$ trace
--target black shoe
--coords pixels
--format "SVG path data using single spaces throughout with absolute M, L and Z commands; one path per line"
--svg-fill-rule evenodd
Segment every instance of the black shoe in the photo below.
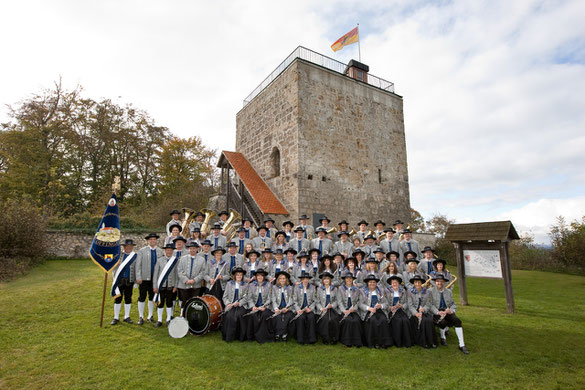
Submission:
M 287 334 L 283 334 L 285 335 L 282 335 L 282 341 L 287 342 Z
M 117 319 L 113 319 L 110 324 L 111 325 L 113 325 L 111 326 L 115 325 L 119 323 L 119 320 Z
M 153 323 L 154 323 L 153 317 L 148 317 L 147 320 L 148 322 Z
M 437 347 L 437 345 L 436 344 L 432 344 L 431 347 L 432 349 L 436 349 Z
M 465 354 L 469 354 L 469 352 L 466 347 L 467 346 L 463 346 L 458 348 L 462 351 L 460 352 L 463 352 Z
M 154 326 L 156 328 L 158 328 L 162 326 L 162 322 L 158 321 Z
M 449 329 L 447 329 L 445 333 L 446 336 L 449 336 Z
M 280 337 L 281 336 L 277 335 L 275 337 L 275 342 L 279 342 L 280 341 Z
M 127 317 L 126 319 L 125 317 L 123 321 L 129 324 L 133 324 L 133 322 L 130 317 Z
M 140 317 L 137 323 L 139 325 L 143 325 L 144 323 L 144 319 L 141 317 Z
M 171 320 L 167 320 L 166 325 L 169 326 L 171 322 Z
M 441 341 L 440 342 L 442 346 L 447 346 L 447 343 L 446 338 L 441 338 Z

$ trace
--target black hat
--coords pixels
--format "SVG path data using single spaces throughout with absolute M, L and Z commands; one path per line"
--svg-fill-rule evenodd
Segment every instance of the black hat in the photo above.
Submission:
M 311 248 L 308 252 L 309 256 L 312 255 L 313 252 L 317 252 L 319 255 L 320 253 L 319 249 L 315 248 Z M 299 255 L 300 257 L 300 254 Z
M 161 237 L 155 233 L 149 233 L 148 235 L 144 237 L 147 240 L 151 238 L 155 238 L 158 239 Z
M 363 257 L 364 256 L 367 254 L 360 248 L 355 248 L 353 252 L 352 251 L 352 256 L 356 256 L 354 255 L 361 253 Z
M 345 260 L 344 258 L 344 264 L 346 268 L 349 261 L 353 261 L 356 266 L 358 265 L 358 262 L 356 258 L 352 256 L 348 256 Z
M 264 223 L 269 222 L 275 223 L 275 222 L 272 218 L 268 217 L 270 218 L 266 218 L 264 221 Z
M 286 235 L 285 231 L 277 231 L 275 234 L 275 238 L 279 236 L 280 235 L 282 235 L 286 237 Z
M 440 279 L 441 280 L 446 281 L 450 280 L 448 279 L 441 273 L 438 273 L 431 279 L 435 281 Z
M 242 218 L 241 222 L 243 226 L 243 223 L 247 221 L 251 223 L 252 223 L 252 220 L 249 218 L 246 217 Z
M 243 274 L 244 275 L 246 275 L 246 270 L 241 267 L 237 266 L 231 270 L 231 275 L 235 275 L 235 273 L 239 272 Z
M 202 212 L 198 211 L 194 216 L 195 217 L 201 216 L 204 217 L 204 214 Z
M 379 224 L 383 224 L 381 225 L 385 226 L 385 223 L 381 220 L 377 220 L 374 224 L 374 226 L 378 225 Z
M 175 237 L 173 240 L 173 242 L 182 241 L 185 243 L 188 241 L 183 237 L 179 235 L 180 236 Z
M 403 253 L 405 260 L 407 256 L 407 255 L 411 254 L 415 257 L 413 258 L 416 259 L 418 257 L 416 252 L 412 251 L 406 251 L 405 253 L 404 251 L 404 255 Z M 418 260 L 417 261 L 418 263 Z
M 262 252 L 263 253 L 272 253 L 272 249 L 269 247 L 267 247 L 263 249 Z
M 331 257 L 335 258 L 337 256 L 342 256 L 343 258 L 343 254 L 341 252 L 337 251 L 335 253 L 334 251 L 331 255 Z
M 402 232 L 404 234 L 408 233 L 412 233 L 410 229 L 403 229 Z
M 326 254 L 322 256 L 320 260 L 322 262 L 326 259 L 334 260 L 333 259 L 333 257 L 331 255 L 327 254 Z
M 194 247 L 199 248 L 200 246 L 196 241 L 192 241 L 188 243 L 187 243 L 186 247 Z
M 348 278 L 349 277 L 353 279 L 356 279 L 356 275 L 355 277 L 350 271 L 345 271 L 341 276 L 342 279 Z
M 362 280 L 365 282 L 369 282 L 371 280 L 376 280 L 374 281 L 379 282 L 379 278 L 374 274 L 369 274 Z
M 324 216 L 320 218 L 319 221 L 321 224 L 323 220 L 327 220 L 329 224 L 331 221 L 328 217 Z
M 370 235 L 366 235 L 364 238 L 364 240 L 372 239 L 374 240 L 376 239 L 373 235 L 369 234 Z
M 278 279 L 280 275 L 284 275 L 290 282 L 290 274 L 288 272 L 284 271 L 278 271 L 280 272 L 276 272 L 275 277 L 275 279 Z
M 386 254 L 386 258 L 389 259 L 390 259 L 390 255 L 393 254 L 398 258 L 400 257 L 400 253 L 395 251 L 390 251 Z
M 288 220 L 282 223 L 283 228 L 287 225 L 291 226 L 291 228 L 294 227 L 294 223 L 292 221 Z
M 282 254 L 280 255 L 284 254 L 283 250 L 280 248 L 277 249 L 272 252 L 275 254 Z
M 307 217 L 308 216 L 304 214 L 300 216 L 299 219 L 299 220 L 306 219 L 310 219 Z
M 238 233 L 241 232 L 245 232 L 247 231 L 246 228 L 245 229 L 242 225 L 237 231 Z
M 400 275 L 396 274 L 395 274 L 391 276 L 387 279 L 388 284 L 389 282 L 390 284 L 392 280 L 396 280 L 400 283 L 402 283 L 402 277 Z
M 126 239 L 122 245 L 124 246 L 129 245 L 135 246 L 135 244 L 133 240 L 131 239 Z
M 417 274 L 415 274 L 414 277 L 409 280 L 411 284 L 414 284 L 414 280 L 415 281 L 419 280 L 417 281 L 425 282 L 425 281 L 422 277 L 421 275 Z
M 422 253 L 424 254 L 425 252 L 430 251 L 433 253 L 435 253 L 435 249 L 434 251 L 430 246 L 425 246 L 421 252 Z
M 446 261 L 440 258 L 434 259 L 432 263 L 435 268 L 438 263 L 442 263 L 444 268 L 446 265 Z
M 296 255 L 297 253 L 298 252 L 294 249 L 290 247 L 288 248 L 283 252 L 286 253 L 293 253 L 293 255 Z
M 263 268 L 259 268 L 255 271 L 255 275 L 260 274 L 264 275 L 265 278 L 268 274 L 268 272 Z
M 334 278 L 334 274 L 333 276 L 330 272 L 327 271 L 325 271 L 319 275 L 319 278 L 322 279 L 326 277 L 330 277 L 328 278 L 332 279 Z
M 212 228 L 212 230 L 221 230 L 221 225 L 219 223 L 215 223 Z
M 216 252 L 221 251 L 223 255 L 224 253 L 225 255 L 226 251 L 223 247 L 219 246 L 210 252 L 213 256 Z
M 307 257 L 308 259 L 309 255 L 308 252 L 303 248 L 300 252 L 299 251 L 297 256 L 298 258 Z
M 258 231 L 263 230 L 268 231 L 268 228 L 264 225 L 259 226 L 256 230 Z
M 221 217 L 223 215 L 228 215 L 229 217 L 229 215 L 228 211 L 224 210 L 223 210 L 219 212 L 218 216 Z
M 203 246 L 203 245 L 207 245 L 211 246 L 212 244 L 210 240 L 206 239 L 206 240 L 201 241 L 200 245 Z
M 294 230 L 295 233 L 300 231 L 303 232 L 305 231 L 305 229 L 299 225 L 300 226 L 297 226 Z
M 196 232 L 200 233 L 201 231 L 199 227 L 194 227 L 191 232 L 191 233 L 195 233 Z
M 362 219 L 362 220 L 358 222 L 358 226 L 364 224 L 367 226 L 369 225 L 366 221 Z
M 374 253 L 385 253 L 383 249 L 379 246 L 375 248 L 373 252 Z
M 395 221 L 393 225 L 395 226 L 399 224 L 404 224 L 404 222 L 398 219 L 398 220 Z
M 339 222 L 338 225 L 339 226 L 343 224 L 349 225 L 349 223 L 345 220 L 343 220 Z
M 347 235 L 349 238 L 349 232 L 345 231 L 342 231 L 338 233 L 338 237 L 341 237 L 343 235 Z
M 170 213 L 171 217 L 173 214 L 179 214 L 180 216 L 181 212 L 177 209 L 173 209 Z
M 250 258 L 248 257 L 252 254 L 256 254 L 258 258 L 259 257 L 262 256 L 260 255 L 262 254 L 257 251 L 253 249 L 253 250 L 245 254 L 246 258 Z
M 227 243 L 226 247 L 228 248 L 232 247 L 236 247 L 238 246 L 235 242 L 231 241 L 232 242 Z
M 407 264 L 411 262 L 420 263 L 420 261 L 415 258 L 408 258 L 410 259 L 405 259 L 405 263 Z
M 364 261 L 367 263 L 378 263 L 378 260 L 374 257 L 369 257 Z
M 181 225 L 177 224 L 174 224 L 169 227 L 169 231 L 172 232 L 172 231 L 176 226 L 179 230 L 180 233 L 182 229 L 181 230 Z
M 324 227 L 320 227 L 316 229 L 315 232 L 318 233 L 320 232 L 327 233 L 327 229 L 323 228 Z
M 171 243 L 168 243 L 164 245 L 163 248 L 164 249 L 175 249 L 175 245 Z
M 299 279 L 303 279 L 306 278 L 310 279 L 313 277 L 307 272 L 302 273 L 299 277 Z
M 396 232 L 393 228 L 389 227 L 387 228 L 386 228 L 382 231 L 385 233 L 389 232 L 396 233 Z

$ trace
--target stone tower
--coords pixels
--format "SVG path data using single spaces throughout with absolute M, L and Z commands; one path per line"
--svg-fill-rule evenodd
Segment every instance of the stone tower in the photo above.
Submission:
M 371 223 L 381 217 L 389 226 L 396 219 L 409 220 L 410 206 L 402 97 L 394 93 L 393 84 L 369 74 L 368 66 L 353 60 L 346 65 L 299 46 L 244 102 L 245 106 L 236 115 L 237 134 L 236 152 L 242 153 L 288 211 L 290 219 L 297 224 L 299 215 L 307 214 L 312 220 L 323 214 L 327 215 L 335 226 L 341 219 L 347 219 L 353 227 L 362 218 Z

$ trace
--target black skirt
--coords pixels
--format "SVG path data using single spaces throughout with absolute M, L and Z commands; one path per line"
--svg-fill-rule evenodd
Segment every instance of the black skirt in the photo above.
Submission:
M 374 314 L 370 314 L 363 323 L 364 331 L 364 344 L 368 347 L 388 347 L 392 345 L 392 341 L 388 324 L 387 317 L 381 309 L 378 309 Z
M 339 314 L 332 309 L 328 309 L 320 321 L 317 316 L 317 329 L 319 334 L 321 338 L 324 343 L 328 343 L 335 344 L 339 339 L 339 322 L 341 318 Z
M 219 280 L 214 283 L 214 284 L 208 294 L 215 296 L 220 302 L 223 310 L 225 306 L 223 302 L 223 290 L 221 286 L 221 281 Z
M 411 324 L 406 313 L 400 308 L 394 315 L 391 319 L 390 324 L 389 323 L 393 344 L 394 346 L 399 347 L 406 347 L 408 348 L 412 346 Z
M 222 339 L 227 342 L 231 341 L 236 340 L 244 341 L 246 337 L 246 330 L 243 315 L 248 311 L 241 306 L 236 306 L 238 307 L 233 307 L 223 315 L 221 328 L 222 334 Z
M 271 328 L 273 331 L 275 336 L 281 336 L 289 333 L 294 334 L 294 325 L 290 323 L 293 317 L 294 319 L 295 313 L 289 310 L 285 313 L 282 313 L 271 319 Z
M 429 313 L 424 313 L 420 322 L 420 324 L 416 316 L 412 316 L 410 319 L 411 325 L 411 333 L 413 344 L 416 344 L 422 347 L 430 347 L 433 345 L 437 345 L 437 340 L 436 333 L 434 327 L 434 323 L 432 315 Z
M 362 322 L 357 312 L 353 312 L 347 316 L 344 320 L 340 320 L 340 326 L 339 341 L 344 345 L 349 347 L 354 346 L 361 347 L 363 344 L 362 338 L 363 334 Z
M 253 314 L 247 315 L 244 319 L 246 331 L 246 338 L 249 342 L 255 340 L 259 343 L 263 343 L 273 341 L 274 337 L 274 333 L 270 321 L 266 321 L 274 313 L 268 309 L 263 311 L 258 311 Z
M 316 318 L 313 312 L 304 312 L 294 321 L 294 326 L 296 327 L 295 336 L 299 344 L 312 344 L 317 341 L 316 332 Z

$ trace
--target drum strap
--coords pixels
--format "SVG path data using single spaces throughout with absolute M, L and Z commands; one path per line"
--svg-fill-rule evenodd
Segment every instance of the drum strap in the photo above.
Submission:
M 136 252 L 132 252 L 131 254 L 127 256 L 122 263 L 118 268 L 114 276 L 114 279 L 112 284 L 111 293 L 111 297 L 114 298 L 120 297 L 121 293 L 118 286 L 120 282 L 121 276 L 126 268 L 131 266 L 134 261 L 136 257 Z

